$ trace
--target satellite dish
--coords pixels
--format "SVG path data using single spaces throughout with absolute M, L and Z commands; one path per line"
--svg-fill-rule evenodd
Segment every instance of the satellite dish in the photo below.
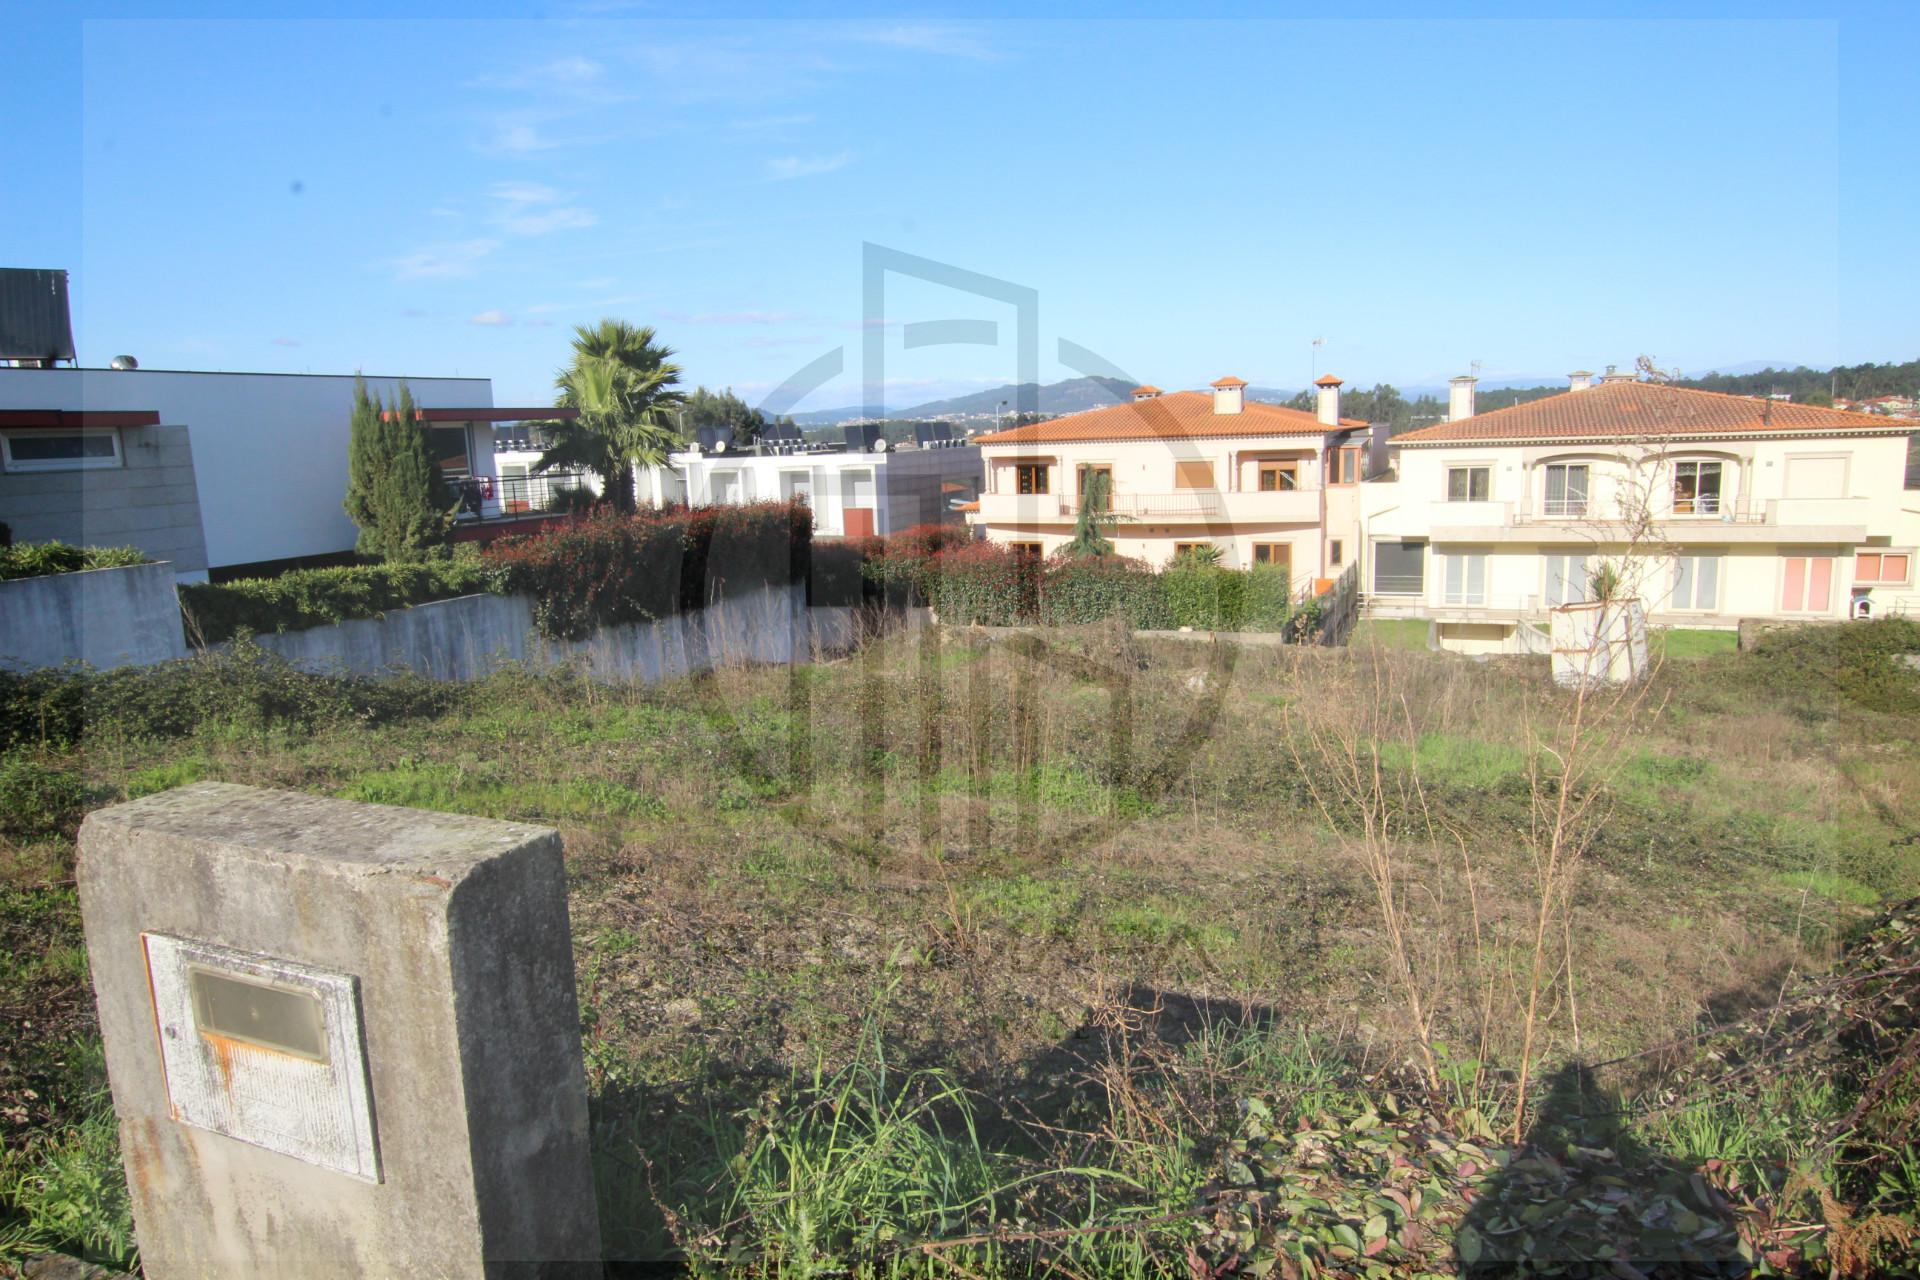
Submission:
M 138 369 L 138 360 L 131 355 L 123 354 L 114 357 L 109 364 L 111 369 L 121 371 L 132 371 Z
M 885 436 L 881 436 L 874 440 L 872 446 L 872 450 L 877 453 L 886 453 L 891 446 L 889 441 Z
M 728 447 L 728 442 L 723 439 L 716 439 L 713 445 L 713 451 L 717 454 L 726 452 Z

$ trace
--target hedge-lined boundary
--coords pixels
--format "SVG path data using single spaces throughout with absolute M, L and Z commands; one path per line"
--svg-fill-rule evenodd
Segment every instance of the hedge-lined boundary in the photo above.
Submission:
M 151 563 L 150 558 L 135 547 L 76 546 L 56 541 L 41 543 L 20 543 L 0 547 L 0 581 L 53 575 L 97 569 L 128 567 Z
M 243 631 L 259 634 L 284 632 L 379 616 L 388 610 L 489 591 L 492 577 L 480 557 L 469 555 L 442 561 L 293 570 L 272 578 L 246 579 L 224 584 L 182 584 L 178 589 L 190 636 L 207 645 L 226 641 Z
M 1059 554 L 1043 560 L 1020 555 L 1003 543 L 970 541 L 966 531 L 949 526 L 922 526 L 889 538 L 863 540 L 864 572 L 871 583 L 908 589 L 946 622 L 961 625 L 1083 625 L 1117 617 L 1136 630 L 1297 631 L 1319 615 L 1316 602 L 1294 602 L 1287 570 L 1266 565 L 1240 570 L 1184 560 L 1158 572 L 1142 561 L 1121 557 L 1077 557 Z
M 489 546 L 484 556 L 494 575 L 493 589 L 504 594 L 527 594 L 534 599 L 534 624 L 543 634 L 560 639 L 581 639 L 600 626 L 649 621 L 700 609 L 714 599 L 805 580 L 810 560 L 813 514 L 803 501 L 663 509 L 632 516 L 600 514 L 534 536 L 505 538 Z

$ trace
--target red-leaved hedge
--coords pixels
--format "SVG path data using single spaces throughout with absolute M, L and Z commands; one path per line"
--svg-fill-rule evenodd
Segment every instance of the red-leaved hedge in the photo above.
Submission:
M 652 620 L 698 609 L 718 598 L 806 579 L 810 555 L 812 516 L 805 502 L 764 502 L 696 508 L 674 507 L 627 516 L 604 512 L 534 535 L 500 539 L 483 553 L 493 572 L 495 591 L 533 596 L 535 624 L 545 635 L 579 640 L 600 626 Z

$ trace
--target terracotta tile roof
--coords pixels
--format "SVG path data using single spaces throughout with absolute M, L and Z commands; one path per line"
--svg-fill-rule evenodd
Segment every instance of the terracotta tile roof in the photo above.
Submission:
M 1162 394 L 1161 389 L 1151 384 L 1143 384 L 1134 388 L 1130 394 L 1135 396 L 1146 395 L 1158 395 Z
M 1226 376 L 1214 381 L 1210 386 L 1218 388 L 1244 387 L 1248 385 L 1244 380 L 1231 376 Z
M 1343 380 L 1331 374 L 1323 375 L 1316 379 L 1314 385 L 1319 386 L 1336 386 L 1343 385 Z
M 1063 442 L 1287 435 L 1321 435 L 1337 429 L 1320 423 L 1313 414 L 1248 400 L 1239 414 L 1216 414 L 1210 392 L 1174 392 L 1149 399 L 1110 406 L 975 437 L 974 443 L 985 445 L 1037 444 Z M 1341 427 L 1364 426 L 1362 422 L 1343 418 Z
M 1769 401 L 1636 380 L 1620 380 L 1577 391 L 1570 391 L 1463 419 L 1403 433 L 1393 438 L 1395 446 L 1468 442 L 1589 440 L 1630 441 L 1648 438 L 1707 438 L 1723 436 L 1866 435 L 1898 432 L 1883 418 L 1786 402 Z

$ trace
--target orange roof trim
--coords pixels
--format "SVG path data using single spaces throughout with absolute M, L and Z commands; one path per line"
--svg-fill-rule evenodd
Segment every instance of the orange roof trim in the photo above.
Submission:
M 1246 387 L 1246 381 L 1232 376 L 1228 376 L 1218 379 L 1209 385 L 1219 388 Z
M 1907 429 L 1882 417 L 1635 380 L 1617 380 L 1576 392 L 1570 391 L 1455 421 L 1410 431 L 1394 437 L 1395 445 L 1423 445 L 1456 442 L 1593 440 L 1600 441 L 1740 435 L 1862 435 L 1903 434 Z
M 1089 441 L 1160 440 L 1288 435 L 1319 436 L 1345 428 L 1366 426 L 1363 422 L 1344 418 L 1337 428 L 1322 423 L 1312 414 L 1258 401 L 1247 401 L 1239 413 L 1215 414 L 1213 396 L 1208 392 L 1188 391 L 1114 405 L 974 437 L 979 445 L 1032 445 Z
M 1316 379 L 1314 385 L 1319 386 L 1336 386 L 1343 385 L 1343 380 L 1331 374 L 1323 375 Z

